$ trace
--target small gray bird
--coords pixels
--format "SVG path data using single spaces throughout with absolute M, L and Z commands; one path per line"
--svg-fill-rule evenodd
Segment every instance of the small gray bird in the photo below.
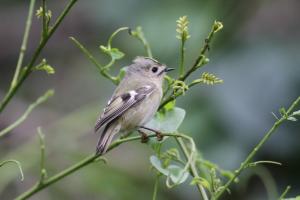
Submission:
M 138 129 L 147 123 L 155 114 L 159 106 L 163 93 L 162 88 L 164 77 L 164 75 L 173 68 L 167 68 L 166 66 L 151 58 L 145 57 L 137 57 L 130 66 L 126 67 L 126 74 L 114 92 L 103 112 L 97 121 L 95 127 L 95 132 L 100 132 L 101 134 L 97 146 L 96 154 L 101 155 L 106 152 L 114 137 L 118 133 L 122 133 L 126 135 L 134 130 Z

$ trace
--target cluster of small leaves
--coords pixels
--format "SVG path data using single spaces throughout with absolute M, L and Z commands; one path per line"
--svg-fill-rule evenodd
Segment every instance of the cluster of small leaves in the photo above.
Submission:
M 33 68 L 33 70 L 42 71 L 44 71 L 48 74 L 53 74 L 55 73 L 55 69 L 50 65 L 47 63 L 46 59 L 43 59 L 40 64 L 39 64 Z
M 209 85 L 211 85 L 223 83 L 223 80 L 219 78 L 213 74 L 207 72 L 203 72 L 200 78 L 201 79 L 197 79 L 192 82 L 192 84 L 199 83 L 203 83 Z
M 300 116 L 300 110 L 295 111 L 290 114 L 288 114 L 288 113 L 284 107 L 283 107 L 279 109 L 279 112 L 280 116 L 290 121 L 291 121 L 295 122 L 299 120 L 296 118 Z M 276 120 L 280 120 L 279 119 L 276 114 L 272 112 L 272 114 Z
M 45 14 L 46 19 L 47 19 L 49 22 L 52 16 L 52 11 L 51 10 L 47 10 L 47 12 L 43 13 L 44 12 L 42 7 L 38 7 L 40 8 L 36 10 L 36 16 L 39 18 L 43 16 Z
M 187 16 L 183 16 L 179 18 L 176 22 L 177 22 L 177 25 L 176 32 L 179 34 L 175 37 L 181 40 L 185 41 L 190 38 L 190 36 L 188 30 L 188 26 L 189 22 Z

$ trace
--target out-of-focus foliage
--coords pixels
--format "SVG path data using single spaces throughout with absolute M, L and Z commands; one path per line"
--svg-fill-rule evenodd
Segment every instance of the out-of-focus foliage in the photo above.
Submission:
M 67 37 L 74 36 L 85 44 L 100 61 L 109 62 L 108 58 L 99 54 L 98 46 L 106 41 L 112 31 L 124 25 L 134 27 L 141 25 L 152 47 L 154 57 L 171 67 L 178 65 L 178 41 L 176 37 L 174 20 L 183 15 L 187 15 L 191 24 L 189 32 L 192 36 L 189 40 L 186 60 L 191 60 L 198 55 L 200 46 L 199 39 L 205 37 L 213 20 L 218 19 L 223 22 L 226 27 L 211 47 L 213 49 L 208 66 L 210 72 L 223 78 L 224 83 L 212 89 L 204 87 L 190 91 L 192 94 L 177 100 L 177 105 L 184 108 L 188 113 L 180 130 L 191 133 L 204 157 L 214 161 L 221 167 L 227 169 L 234 169 L 273 122 L 272 110 L 277 116 L 278 105 L 288 105 L 299 93 L 299 84 L 300 62 L 298 49 L 300 28 L 298 9 L 300 5 L 296 0 L 279 1 L 210 1 L 144 1 L 132 0 L 128 2 L 115 0 L 107 1 L 95 1 L 79 1 L 79 2 L 50 42 L 42 55 L 55 67 L 55 76 L 49 76 L 45 73 L 38 73 L 30 78 L 4 113 L 0 117 L 0 126 L 4 128 L 22 114 L 29 104 L 46 89 L 54 87 L 57 96 L 31 114 L 31 120 L 16 128 L 14 132 L 0 141 L 0 156 L 4 159 L 13 157 L 22 163 L 26 176 L 24 182 L 20 183 L 15 170 L 0 170 L 0 199 L 10 199 L 31 185 L 38 179 L 39 147 L 35 130 L 37 126 L 43 126 L 46 137 L 46 163 L 49 175 L 56 172 L 94 151 L 96 136 L 91 133 L 97 115 L 103 108 L 113 89 L 112 85 L 102 78 Z M 138 143 L 129 143 L 108 154 L 109 166 L 95 164 L 59 182 L 31 199 L 119 199 L 122 193 L 122 199 L 140 199 L 152 194 L 154 179 L 149 172 L 149 157 L 152 152 L 146 147 Z M 290 123 L 280 129 L 262 150 L 258 156 L 281 162 L 283 166 L 266 166 L 281 192 L 289 183 L 292 187 L 286 198 L 298 195 L 300 190 L 299 179 L 299 123 Z M 2 1 L 0 9 L 1 24 L 0 31 L 0 46 L 5 47 L 0 49 L 0 96 L 2 97 L 8 86 L 16 61 L 24 26 L 28 2 Z M 242 178 L 237 186 L 231 190 L 232 199 L 266 199 L 267 195 L 263 182 L 273 182 L 251 176 L 250 180 Z M 126 53 L 125 59 L 114 64 L 111 73 L 117 73 L 121 67 L 128 65 L 135 56 L 144 54 L 143 48 L 136 40 L 121 35 L 113 44 Z M 158 199 L 197 199 L 198 195 L 193 187 L 186 186 L 169 193 L 163 184 L 160 184 Z M 40 33 L 38 20 L 34 19 L 28 52 L 32 51 L 38 43 L 36 39 Z M 52 17 L 56 16 L 63 6 L 62 1 L 49 1 L 49 7 L 52 11 Z

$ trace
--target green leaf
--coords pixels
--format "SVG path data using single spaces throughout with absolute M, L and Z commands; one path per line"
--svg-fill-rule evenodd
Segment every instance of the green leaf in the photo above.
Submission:
M 165 168 L 163 167 L 161 162 L 157 156 L 152 155 L 151 157 L 150 155 L 150 161 L 153 166 L 161 173 L 166 176 L 169 177 L 174 184 L 180 184 L 187 180 L 189 173 L 187 173 L 184 169 L 179 166 L 175 165 L 169 165 L 169 166 Z
M 116 48 L 111 48 L 101 45 L 100 46 L 100 50 L 104 53 L 108 55 L 113 59 L 111 60 L 117 60 L 123 58 L 125 54 L 118 49 Z
M 174 108 L 176 104 L 176 100 L 175 100 L 168 102 L 164 107 L 165 111 L 169 111 L 173 109 Z
M 292 116 L 291 116 L 287 118 L 287 120 L 291 121 L 295 121 L 294 122 L 298 120 L 294 117 Z
M 118 78 L 121 80 L 123 79 L 126 73 L 126 69 L 125 68 L 121 68 L 119 72 Z
M 169 173 L 167 169 L 162 167 L 162 166 L 161 162 L 157 156 L 153 155 L 151 156 L 150 157 L 150 161 L 153 167 L 154 167 L 161 173 L 166 176 L 168 176 L 168 172 Z
M 300 117 L 300 110 L 296 111 L 294 111 L 292 115 L 295 116 L 295 115 L 299 115 Z
M 190 184 L 190 185 L 194 185 L 199 184 L 206 188 L 206 189 L 210 190 L 210 183 L 205 179 L 200 177 L 197 177 L 193 178 Z
M 286 116 L 286 111 L 284 107 L 283 107 L 279 109 L 279 111 L 281 115 L 282 116 Z
M 55 73 L 55 69 L 51 66 L 48 64 L 47 63 L 46 59 L 43 59 L 40 64 L 39 64 L 32 69 L 35 70 L 46 71 L 47 74 L 53 74 Z
M 166 132 L 168 133 L 175 132 L 179 127 L 183 121 L 185 116 L 185 110 L 181 108 L 177 107 L 174 107 L 173 109 L 169 111 L 164 114 L 161 114 L 157 113 L 153 119 L 144 126 L 158 130 L 162 132 Z
M 112 59 L 117 60 L 123 58 L 125 54 L 118 49 L 116 48 L 112 48 L 110 52 L 110 57 L 111 55 Z
M 174 165 L 169 165 L 167 168 L 171 179 L 173 183 L 178 184 L 180 184 L 186 181 L 189 175 L 190 174 L 183 170 L 180 166 Z

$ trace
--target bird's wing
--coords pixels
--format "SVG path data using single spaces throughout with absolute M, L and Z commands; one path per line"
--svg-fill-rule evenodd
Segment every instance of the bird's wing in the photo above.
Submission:
M 95 132 L 96 132 L 102 127 L 106 124 L 117 118 L 130 108 L 134 106 L 139 102 L 149 95 L 154 91 L 155 87 L 150 85 L 146 85 L 144 86 L 139 88 L 135 90 L 131 90 L 127 92 L 117 96 L 113 97 L 108 103 L 99 119 L 97 121 L 95 127 Z

